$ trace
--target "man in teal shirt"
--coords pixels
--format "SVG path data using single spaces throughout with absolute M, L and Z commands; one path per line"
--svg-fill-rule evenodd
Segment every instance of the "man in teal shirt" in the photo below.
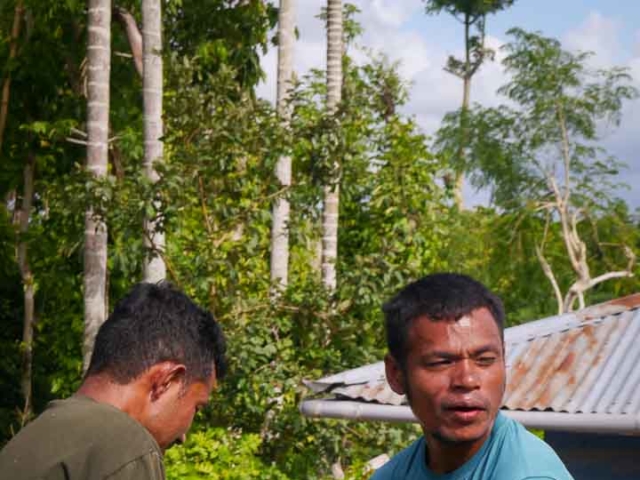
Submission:
M 499 412 L 506 384 L 506 375 L 503 334 L 504 312 L 501 301 L 480 283 L 464 275 L 444 273 L 428 276 L 407 286 L 384 306 L 387 340 L 389 352 L 385 359 L 387 380 L 396 394 L 405 394 L 412 410 L 422 427 L 423 436 L 396 456 L 373 475 L 372 480 L 573 480 L 560 459 L 548 445 Z

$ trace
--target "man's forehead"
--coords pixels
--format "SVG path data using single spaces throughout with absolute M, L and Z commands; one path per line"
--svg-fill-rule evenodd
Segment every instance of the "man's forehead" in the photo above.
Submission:
M 418 317 L 413 321 L 408 333 L 409 344 L 418 343 L 424 347 L 441 344 L 460 336 L 464 337 L 466 342 L 473 343 L 479 342 L 484 343 L 491 339 L 501 342 L 500 331 L 492 315 L 488 309 L 478 309 L 458 318 L 440 319 L 435 320 L 425 316 Z

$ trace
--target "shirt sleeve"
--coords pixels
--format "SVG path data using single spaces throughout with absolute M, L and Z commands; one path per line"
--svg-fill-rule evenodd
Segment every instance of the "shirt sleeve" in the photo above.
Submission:
M 136 459 L 124 465 L 105 477 L 105 480 L 165 480 L 165 475 L 162 460 L 157 453 L 152 452 Z

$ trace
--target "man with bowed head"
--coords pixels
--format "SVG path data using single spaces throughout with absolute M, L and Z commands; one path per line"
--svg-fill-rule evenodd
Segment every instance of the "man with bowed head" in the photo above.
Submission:
M 183 442 L 196 412 L 208 403 L 211 391 L 225 373 L 225 341 L 219 326 L 211 315 L 197 306 L 185 295 L 167 283 L 155 284 L 138 284 L 116 307 L 114 312 L 101 327 L 97 335 L 89 368 L 79 390 L 71 398 L 52 402 L 42 414 L 17 434 L 0 453 L 0 477 L 14 480 L 29 479 L 105 479 L 114 480 L 137 479 L 164 480 L 163 451 L 176 442 Z
M 406 395 L 409 405 L 422 427 L 423 436 L 397 455 L 373 475 L 372 480 L 572 480 L 571 476 L 551 447 L 525 429 L 522 425 L 500 413 L 506 381 L 505 357 L 503 335 L 504 313 L 501 301 L 480 283 L 467 276 L 447 273 L 429 275 L 407 286 L 383 307 L 389 352 L 385 359 L 387 381 L 396 393 Z

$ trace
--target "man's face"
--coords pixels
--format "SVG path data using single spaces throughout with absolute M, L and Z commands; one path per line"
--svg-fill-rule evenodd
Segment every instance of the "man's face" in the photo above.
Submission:
M 152 415 L 149 422 L 145 425 L 157 441 L 162 450 L 165 450 L 175 443 L 183 443 L 197 411 L 207 405 L 212 390 L 215 384 L 215 373 L 208 381 L 195 381 L 186 385 L 179 379 L 175 380 L 159 398 L 154 402 Z
M 393 357 L 387 356 L 387 377 L 393 389 L 398 393 L 407 395 L 411 408 L 421 424 L 427 440 L 449 443 L 476 443 L 479 447 L 488 436 L 502 402 L 506 379 L 503 346 L 500 332 L 491 313 L 485 308 L 480 308 L 457 320 L 432 321 L 425 317 L 415 319 L 408 332 L 406 368 L 402 369 Z

